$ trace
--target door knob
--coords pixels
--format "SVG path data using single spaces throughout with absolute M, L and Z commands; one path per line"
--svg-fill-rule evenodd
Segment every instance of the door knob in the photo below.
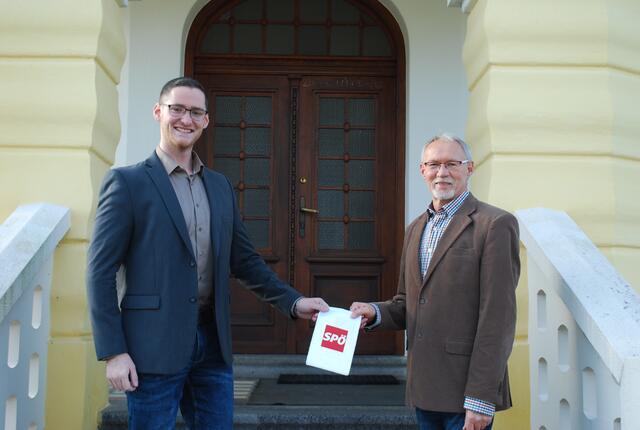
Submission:
M 301 212 L 314 214 L 318 214 L 320 212 L 316 209 L 309 208 L 303 207 L 301 207 L 300 210 Z

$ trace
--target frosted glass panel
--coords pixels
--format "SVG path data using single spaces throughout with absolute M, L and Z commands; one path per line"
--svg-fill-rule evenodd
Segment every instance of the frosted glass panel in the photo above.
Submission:
M 250 127 L 245 130 L 245 152 L 254 155 L 270 155 L 271 139 L 271 128 L 266 128 Z
M 272 104 L 271 97 L 257 96 L 252 96 L 250 97 L 246 97 L 246 108 L 245 121 L 250 124 L 264 124 L 266 125 L 271 124 L 272 110 Z
M 244 202 L 243 215 L 248 216 L 253 216 L 268 217 L 270 214 L 269 203 L 270 191 L 263 189 L 246 189 L 243 191 L 244 197 Z
M 245 159 L 245 168 L 244 175 L 245 183 L 249 185 L 270 185 L 270 164 L 268 159 Z
M 344 249 L 344 224 L 341 222 L 319 222 L 318 243 L 318 249 Z
M 206 53 L 229 53 L 230 49 L 229 47 L 230 39 L 230 26 L 223 23 L 215 24 L 210 26 L 203 40 L 201 50 Z
M 238 124 L 241 119 L 241 110 L 242 98 L 237 96 L 217 96 L 216 101 L 215 122 L 221 124 Z
M 338 156 L 342 157 L 344 154 L 344 131 L 341 129 L 321 129 L 318 131 L 319 149 L 320 156 Z
M 344 123 L 344 100 L 337 98 L 321 98 L 319 107 L 320 113 L 320 125 L 337 125 L 342 126 Z
M 375 239 L 374 222 L 353 222 L 349 224 L 349 233 L 348 248 L 361 250 L 374 248 Z
M 236 127 L 215 127 L 214 148 L 214 154 L 218 154 L 237 155 L 240 150 L 240 129 Z
M 341 160 L 318 160 L 318 181 L 320 186 L 335 187 L 344 185 L 344 162 Z
M 322 218 L 342 218 L 344 214 L 344 192 L 340 191 L 320 190 L 318 192 L 318 209 Z

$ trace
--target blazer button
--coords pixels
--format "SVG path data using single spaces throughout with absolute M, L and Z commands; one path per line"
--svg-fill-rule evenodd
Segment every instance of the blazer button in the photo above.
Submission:
M 190 297 L 189 300 L 190 303 L 196 303 L 197 301 L 198 300 L 194 297 Z
M 426 299 L 424 298 L 420 298 L 419 301 L 420 304 L 424 304 L 426 303 Z
M 194 261 L 190 261 L 190 267 L 195 267 L 195 262 Z
M 419 339 L 422 339 L 423 336 L 422 333 L 418 333 L 417 336 Z

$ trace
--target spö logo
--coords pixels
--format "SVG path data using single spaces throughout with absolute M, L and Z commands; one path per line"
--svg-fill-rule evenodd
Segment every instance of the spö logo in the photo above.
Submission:
M 339 352 L 343 352 L 346 343 L 348 331 L 330 325 L 326 325 L 324 335 L 323 333 L 321 346 L 324 347 L 335 350 Z

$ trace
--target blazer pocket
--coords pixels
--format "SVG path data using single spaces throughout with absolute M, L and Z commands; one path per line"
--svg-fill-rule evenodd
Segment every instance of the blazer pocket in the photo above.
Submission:
M 474 256 L 476 251 L 472 248 L 449 248 L 448 252 L 446 252 L 450 255 L 455 256 Z
M 469 342 L 457 341 L 447 341 L 445 344 L 445 350 L 447 353 L 459 355 L 467 355 L 467 356 L 471 355 L 473 348 L 473 343 Z
M 122 309 L 138 310 L 151 309 L 160 309 L 160 295 L 125 295 L 122 301 L 121 306 Z

